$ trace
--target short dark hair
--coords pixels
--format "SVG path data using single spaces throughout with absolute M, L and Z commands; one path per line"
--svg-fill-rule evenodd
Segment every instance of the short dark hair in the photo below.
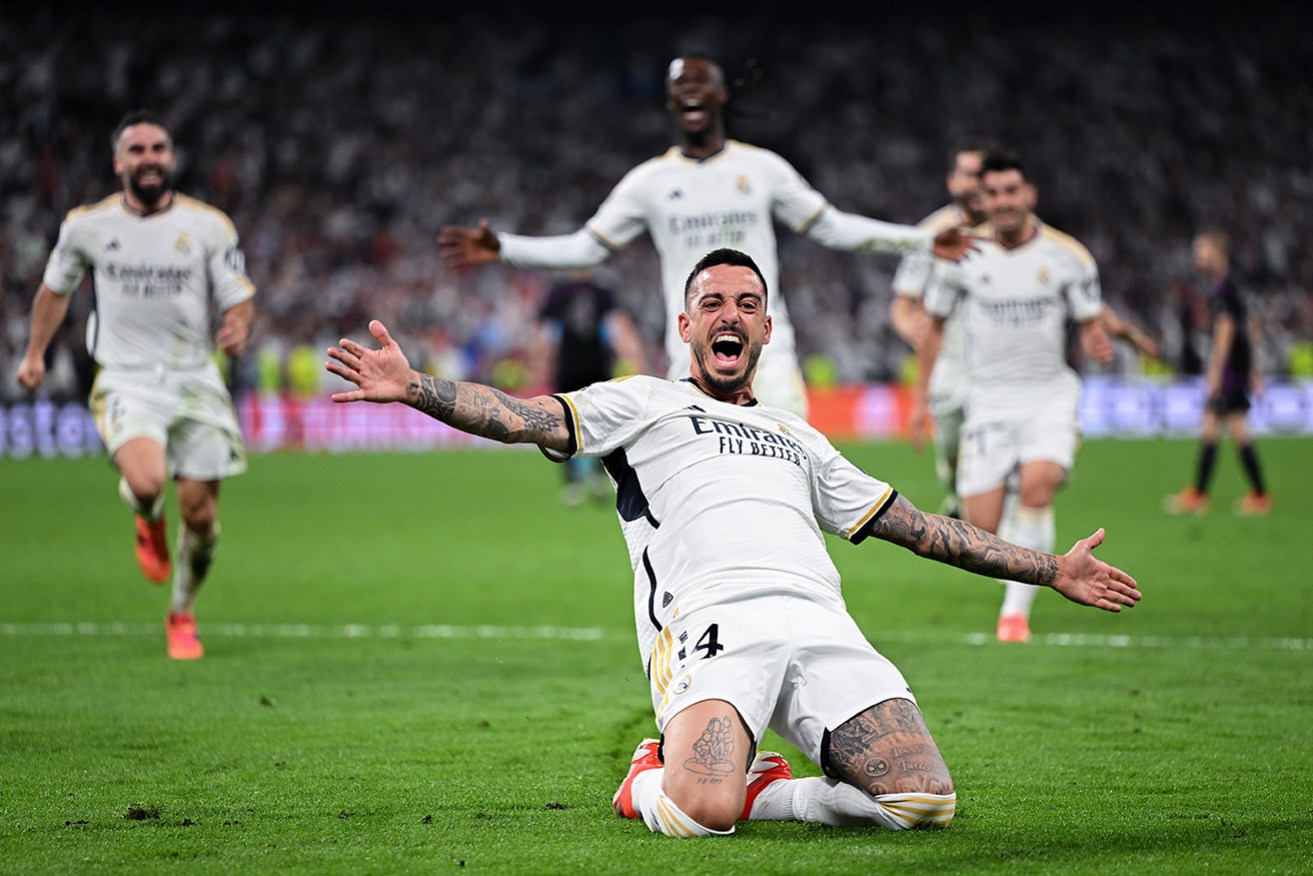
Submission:
M 117 152 L 119 141 L 123 133 L 128 128 L 140 124 L 151 124 L 164 129 L 166 133 L 170 133 L 167 125 L 158 113 L 150 109 L 140 108 L 129 112 L 122 117 L 114 129 L 111 138 L 111 151 Z
M 1000 150 L 1000 145 L 993 138 L 977 138 L 973 137 L 958 141 L 947 154 L 948 170 L 951 173 L 956 170 L 957 157 L 962 153 L 967 152 L 981 153 L 982 157 L 989 154 Z
M 981 169 L 982 176 L 987 173 L 1014 170 L 1018 171 L 1024 179 L 1029 179 L 1023 162 L 1019 154 L 1014 151 L 1000 148 L 991 151 L 983 157 Z
M 686 280 L 684 288 L 684 299 L 686 305 L 695 278 L 703 271 L 713 266 L 724 265 L 748 267 L 756 274 L 762 284 L 763 298 L 768 297 L 767 281 L 755 261 L 746 253 L 730 248 L 719 248 L 708 253 L 696 263 Z

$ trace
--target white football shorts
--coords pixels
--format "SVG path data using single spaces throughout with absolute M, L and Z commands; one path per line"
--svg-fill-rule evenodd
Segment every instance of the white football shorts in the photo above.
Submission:
M 868 707 L 890 699 L 916 700 L 900 671 L 868 642 L 839 599 L 811 599 L 790 595 L 771 595 L 705 607 L 675 618 L 659 639 L 651 665 L 653 703 L 658 727 L 663 731 L 669 721 L 686 707 L 705 700 L 724 700 L 735 707 L 758 744 L 768 726 L 821 766 L 823 737 Z
M 165 449 L 170 476 L 201 480 L 218 480 L 246 471 L 246 456 L 232 401 L 216 365 L 193 369 L 140 368 L 102 368 L 92 387 L 90 405 L 94 420 L 111 458 L 125 442 L 138 437 L 152 438 Z
M 1055 462 L 1070 471 L 1080 439 L 1078 408 L 1079 391 L 1039 396 L 1009 405 L 971 403 L 963 424 L 958 460 L 957 487 L 959 496 L 973 496 L 1004 486 L 1010 474 L 1024 463 L 1041 460 Z

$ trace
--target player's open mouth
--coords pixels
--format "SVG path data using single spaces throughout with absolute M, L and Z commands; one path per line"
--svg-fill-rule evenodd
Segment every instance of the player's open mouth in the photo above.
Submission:
M 744 349 L 744 340 L 734 333 L 725 332 L 717 335 L 712 339 L 711 350 L 717 363 L 723 365 L 732 365 L 737 363 Z
M 682 118 L 687 121 L 696 123 L 705 120 L 707 116 L 707 112 L 702 101 L 695 99 L 688 99 L 681 103 L 679 109 Z

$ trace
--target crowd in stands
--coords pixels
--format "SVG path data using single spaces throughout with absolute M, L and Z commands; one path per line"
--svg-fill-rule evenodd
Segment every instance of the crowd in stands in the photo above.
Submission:
M 455 14 L 383 0 L 382 7 L 177 6 L 165 11 L 110 8 L 67 15 L 52 4 L 0 10 L 0 402 L 23 397 L 12 375 L 26 339 L 28 309 L 63 213 L 115 191 L 108 134 L 125 111 L 148 105 L 169 119 L 181 158 L 179 188 L 229 212 L 241 235 L 260 310 L 251 353 L 237 366 L 240 386 L 316 391 L 323 385 L 322 350 L 377 316 L 392 325 L 413 360 L 440 374 L 514 384 L 550 274 L 499 267 L 458 275 L 443 268 L 433 239 L 441 226 L 490 219 L 493 229 L 560 234 L 580 227 L 626 170 L 674 142 L 664 103 L 665 64 L 677 53 L 700 50 L 720 60 L 739 89 L 730 114 L 730 136 L 779 151 L 840 209 L 910 223 L 943 204 L 947 152 L 958 139 L 988 134 L 1020 150 L 1040 185 L 1040 215 L 1087 244 L 1099 262 L 1106 298 L 1158 338 L 1169 368 L 1197 372 L 1209 321 L 1202 286 L 1190 270 L 1189 239 L 1203 225 L 1221 225 L 1234 237 L 1237 275 L 1261 323 L 1260 364 L 1268 375 L 1298 374 L 1313 328 L 1313 98 L 1302 3 L 1205 12 L 1176 5 L 1057 15 L 998 15 L 963 3 L 926 18 L 907 13 L 801 22 L 765 12 L 669 18 L 651 14 L 562 14 L 555 4 Z M 847 382 L 899 379 L 909 354 L 887 324 L 893 257 L 832 251 L 783 231 L 782 279 L 813 379 Z M 600 268 L 657 353 L 662 319 L 656 258 L 645 237 Z M 80 332 L 93 297 L 84 289 L 55 351 L 49 392 L 83 398 L 88 370 Z M 1141 365 L 1125 350 L 1113 368 L 1130 372 Z

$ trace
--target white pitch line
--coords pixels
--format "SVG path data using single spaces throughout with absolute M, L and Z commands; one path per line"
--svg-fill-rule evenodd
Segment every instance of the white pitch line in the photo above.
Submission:
M 321 624 L 262 624 L 204 623 L 199 627 L 203 633 L 220 637 L 285 638 L 401 638 L 405 636 L 416 638 L 461 639 L 547 639 L 589 641 L 604 638 L 607 632 L 599 628 L 578 628 L 547 626 L 493 626 L 419 625 L 406 628 L 393 624 L 372 625 L 366 624 L 325 625 Z M 161 628 L 155 625 L 137 624 L 78 622 L 41 624 L 0 623 L 0 636 L 155 636 Z
M 395 624 L 246 624 L 242 623 L 202 623 L 201 632 L 219 637 L 345 639 L 398 638 L 595 641 L 616 637 L 629 638 L 633 633 L 591 627 L 468 625 L 428 624 L 405 627 Z M 1313 651 L 1313 639 L 1292 637 L 1219 637 L 1060 633 L 1037 634 L 1030 644 L 1034 646 L 1100 648 L 1202 650 L 1209 649 Z M 40 624 L 0 623 L 0 637 L 81 636 L 158 636 L 159 625 L 115 622 L 60 622 Z M 985 633 L 905 634 L 889 631 L 868 636 L 878 647 L 883 643 L 918 644 L 947 644 L 982 646 L 994 643 L 993 635 Z

